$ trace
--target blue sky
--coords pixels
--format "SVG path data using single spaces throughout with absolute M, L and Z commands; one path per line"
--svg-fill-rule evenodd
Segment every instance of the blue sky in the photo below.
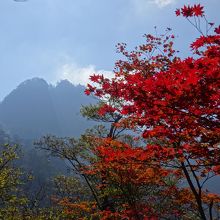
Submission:
M 209 20 L 220 24 L 219 10 L 220 6 L 220 0 L 202 0 L 198 1 L 172 0 L 29 0 L 26 2 L 15 2 L 12 0 L 0 0 L 0 89 L 0 100 L 20 83 L 25 80 L 35 77 L 41 77 L 45 79 L 50 83 L 54 83 L 65 78 L 70 80 L 75 84 L 85 84 L 90 73 L 97 72 L 104 72 L 107 76 L 114 67 L 114 63 L 119 57 L 115 50 L 115 45 L 119 42 L 126 42 L 131 48 L 141 42 L 143 42 L 142 34 L 149 33 L 154 33 L 154 26 L 158 26 L 158 31 L 162 32 L 167 27 L 173 28 L 174 33 L 178 33 L 177 46 L 183 54 L 187 54 L 189 42 L 199 34 L 184 19 L 176 18 L 174 12 L 176 8 L 188 3 L 200 3 L 206 6 L 206 9 Z

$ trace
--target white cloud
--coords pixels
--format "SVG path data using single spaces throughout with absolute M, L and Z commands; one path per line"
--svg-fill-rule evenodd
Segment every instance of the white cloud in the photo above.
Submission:
M 160 8 L 162 8 L 175 3 L 178 0 L 131 0 L 131 2 L 137 11 L 137 12 L 141 13 L 145 12 L 145 13 L 150 10 L 150 6 L 155 5 Z
M 89 65 L 85 67 L 81 67 L 74 63 L 69 63 L 62 65 L 58 72 L 56 81 L 66 79 L 75 85 L 86 85 L 90 82 L 89 79 L 90 75 L 97 74 L 102 74 L 106 77 L 111 78 L 113 77 L 113 72 L 104 70 L 96 70 L 96 67 L 93 65 Z
M 174 3 L 177 1 L 175 0 L 151 0 L 150 2 L 154 3 L 155 4 L 160 7 L 164 7 Z

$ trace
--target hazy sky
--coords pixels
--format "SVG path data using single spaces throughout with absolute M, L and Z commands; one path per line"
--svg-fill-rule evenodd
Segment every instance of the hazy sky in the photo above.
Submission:
M 70 80 L 75 84 L 79 83 L 85 84 L 89 75 L 95 71 L 103 72 L 107 74 L 114 68 L 114 62 L 120 57 L 115 51 L 115 45 L 119 42 L 126 42 L 131 48 L 141 42 L 143 42 L 142 34 L 149 33 L 154 33 L 154 26 L 158 26 L 158 31 L 162 32 L 167 27 L 173 28 L 174 33 L 178 33 L 177 46 L 185 55 L 188 49 L 188 44 L 194 37 L 198 36 L 196 30 L 183 19 L 175 17 L 175 9 L 186 3 L 200 3 L 205 4 L 207 13 L 209 20 L 220 24 L 220 18 L 219 14 L 220 4 L 220 0 L 204 0 L 196 1 L 174 0 L 29 0 L 26 2 L 15 2 L 12 0 L 0 0 L 0 90 L 0 100 L 20 83 L 25 80 L 35 77 L 41 77 L 52 83 L 65 78 Z

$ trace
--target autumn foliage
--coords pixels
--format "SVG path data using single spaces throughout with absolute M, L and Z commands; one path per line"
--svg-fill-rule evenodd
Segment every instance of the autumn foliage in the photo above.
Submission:
M 196 216 L 202 219 L 213 219 L 218 209 L 220 198 L 218 194 L 210 193 L 205 184 L 211 178 L 220 175 L 220 149 L 219 145 L 220 131 L 219 123 L 220 103 L 219 83 L 220 71 L 220 27 L 214 27 L 214 23 L 209 23 L 204 14 L 204 7 L 199 5 L 187 6 L 176 10 L 176 15 L 185 17 L 201 34 L 190 46 L 192 55 L 183 59 L 177 56 L 177 52 L 173 47 L 175 36 L 170 33 L 169 28 L 163 36 L 144 35 L 146 42 L 130 52 L 126 48 L 126 44 L 117 44 L 118 51 L 124 55 L 125 59 L 117 61 L 114 72 L 115 76 L 111 79 L 106 78 L 102 75 L 94 75 L 89 78 L 94 83 L 89 85 L 85 92 L 87 95 L 91 94 L 107 102 L 99 108 L 99 115 L 111 113 L 116 113 L 122 116 L 121 120 L 116 123 L 116 127 L 125 127 L 134 131 L 141 130 L 141 138 L 146 141 L 139 146 L 133 146 L 111 138 L 103 139 L 95 150 L 98 160 L 91 165 L 88 175 L 99 175 L 102 180 L 99 187 L 107 191 L 106 195 L 114 202 L 105 210 L 115 215 L 119 213 L 119 219 L 156 219 L 164 217 L 169 218 L 181 216 L 187 219 L 196 219 Z M 206 29 L 202 30 L 198 24 L 204 20 Z M 180 181 L 183 182 L 186 187 L 181 186 Z M 188 208 L 189 213 L 185 213 Z

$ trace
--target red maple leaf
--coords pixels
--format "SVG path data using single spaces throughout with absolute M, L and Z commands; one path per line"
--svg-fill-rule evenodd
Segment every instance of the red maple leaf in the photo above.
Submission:
M 194 16 L 198 16 L 196 17 L 201 16 L 203 16 L 204 12 L 203 9 L 204 7 L 199 4 L 196 5 L 196 3 L 193 7 L 193 12 Z
M 90 95 L 91 93 L 92 92 L 88 89 L 87 89 L 83 92 L 87 95 Z
M 180 16 L 181 12 L 180 9 L 176 9 L 175 14 L 177 15 L 175 16 Z
M 181 12 L 184 17 L 192 17 L 194 13 L 193 8 L 194 7 L 187 6 L 185 4 L 183 8 L 181 8 Z
M 93 74 L 95 75 L 91 75 L 90 78 L 90 80 L 94 82 L 98 82 L 101 78 L 101 76 L 99 75 Z
M 214 30 L 216 34 L 220 34 L 220 24 L 219 26 L 214 29 L 216 30 Z

